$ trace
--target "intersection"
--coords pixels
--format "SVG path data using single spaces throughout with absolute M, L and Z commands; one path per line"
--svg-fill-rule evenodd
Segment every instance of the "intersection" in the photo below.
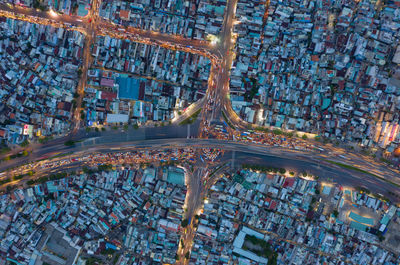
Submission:
M 79 96 L 73 118 L 73 131 L 67 138 L 79 142 L 75 147 L 67 147 L 62 143 L 66 138 L 57 139 L 46 145 L 40 146 L 32 150 L 32 156 L 15 160 L 0 164 L 1 171 L 9 170 L 29 162 L 33 163 L 43 159 L 47 160 L 56 155 L 65 154 L 69 157 L 85 153 L 106 152 L 111 149 L 119 152 L 138 149 L 165 149 L 182 148 L 191 146 L 201 152 L 202 148 L 220 148 L 228 151 L 221 159 L 221 165 L 230 161 L 231 152 L 236 152 L 236 160 L 263 163 L 267 161 L 281 162 L 284 166 L 292 163 L 293 167 L 299 170 L 307 167 L 315 173 L 320 172 L 347 183 L 355 184 L 363 182 L 369 187 L 375 187 L 381 194 L 391 190 L 396 191 L 393 186 L 388 183 L 364 174 L 351 172 L 323 162 L 327 157 L 332 156 L 336 159 L 335 154 L 347 152 L 336 147 L 323 147 L 333 155 L 298 151 L 246 143 L 209 139 L 204 130 L 210 122 L 222 120 L 221 113 L 225 113 L 236 128 L 246 129 L 249 125 L 241 120 L 232 109 L 229 97 L 229 72 L 234 56 L 232 51 L 235 41 L 233 30 L 237 0 L 228 0 L 223 25 L 218 44 L 213 45 L 209 42 L 183 38 L 183 37 L 117 25 L 104 19 L 99 16 L 100 0 L 94 0 L 88 15 L 81 19 L 74 17 L 1 4 L 0 9 L 0 16 L 79 31 L 86 35 L 82 60 L 82 73 L 77 90 Z M 115 38 L 126 39 L 151 45 L 157 45 L 165 48 L 199 54 L 207 57 L 211 60 L 212 66 L 209 78 L 207 92 L 204 98 L 197 102 L 173 122 L 172 126 L 158 129 L 150 128 L 156 132 L 147 137 L 145 128 L 138 131 L 122 133 L 118 132 L 108 132 L 86 135 L 82 132 L 83 123 L 80 118 L 81 107 L 87 80 L 87 73 L 92 61 L 91 48 L 97 36 L 106 36 Z M 212 171 L 203 163 L 198 162 L 193 172 L 186 172 L 189 176 L 188 191 L 187 219 L 193 220 L 196 213 L 201 207 L 204 194 L 227 168 L 223 166 L 203 182 L 203 178 Z M 372 172 L 377 171 L 382 172 L 382 178 L 399 185 L 398 172 L 373 161 L 367 160 L 356 154 L 347 154 L 352 158 L 339 160 L 350 160 L 355 164 Z M 186 127 L 176 125 L 201 108 L 200 124 L 191 127 L 192 133 L 186 133 Z M 183 234 L 184 243 L 185 247 L 179 250 L 182 256 L 190 250 L 194 235 L 194 223 L 190 222 L 187 232 Z M 189 141 L 184 138 L 201 137 Z M 55 170 L 66 170 L 62 167 Z M 182 265 L 187 263 L 182 259 Z M 43 169 L 43 174 L 48 173 Z M 12 170 L 7 172 L 11 174 Z

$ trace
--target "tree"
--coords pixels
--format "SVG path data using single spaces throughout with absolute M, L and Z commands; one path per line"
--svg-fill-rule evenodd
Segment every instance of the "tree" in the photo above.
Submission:
M 277 135 L 281 135 L 282 133 L 283 132 L 279 129 L 275 129 L 271 132 L 273 132 L 273 134 Z
M 311 204 L 314 204 L 316 202 L 316 198 L 314 195 L 311 200 Z
M 339 214 L 339 213 L 335 208 L 335 211 L 334 209 L 332 213 L 335 218 L 337 218 Z
M 189 259 L 190 255 L 190 254 L 189 250 L 185 255 L 185 258 L 188 259 Z
M 302 139 L 306 140 L 307 139 L 308 139 L 307 135 L 305 134 L 303 134 Z
M 129 127 L 126 123 L 124 126 L 124 130 L 126 130 L 127 131 Z
M 53 138 L 51 137 L 45 136 L 47 137 L 41 138 L 39 139 L 39 143 L 44 144 L 45 144 L 51 139 Z
M 29 145 L 29 142 L 26 138 L 20 145 L 21 147 L 25 147 Z
M 22 175 L 17 175 L 13 177 L 13 181 L 19 180 L 23 178 L 25 176 L 21 174 Z
M 73 140 L 69 140 L 65 142 L 64 145 L 67 146 L 74 146 L 75 144 L 75 142 Z
M 136 131 L 139 127 L 138 124 L 134 124 L 133 127 Z
M 181 222 L 181 226 L 185 228 L 188 224 L 188 220 L 186 219 L 185 219 Z
M 10 148 L 6 146 L 4 147 L 3 147 L 0 149 L 0 153 L 3 154 L 8 152 L 11 151 L 11 148 Z
M 25 150 L 22 152 L 23 156 L 28 156 L 29 152 L 28 154 L 28 151 Z
M 83 72 L 81 68 L 79 68 L 77 72 L 77 73 L 80 78 Z
M 294 176 L 296 174 L 293 172 L 288 173 L 292 176 Z

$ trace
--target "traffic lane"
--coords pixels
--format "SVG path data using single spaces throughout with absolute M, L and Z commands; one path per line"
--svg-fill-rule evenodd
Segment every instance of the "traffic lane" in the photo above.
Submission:
M 238 161 L 244 161 L 251 162 L 251 156 L 263 155 L 272 156 L 285 161 L 290 161 L 295 160 L 298 162 L 293 164 L 302 170 L 312 170 L 311 173 L 318 173 L 320 170 L 313 169 L 310 165 L 323 167 L 323 169 L 336 168 L 328 173 L 347 172 L 347 180 L 354 184 L 354 174 L 348 176 L 348 171 L 331 164 L 327 165 L 323 165 L 322 161 L 318 160 L 311 154 L 305 154 L 297 152 L 292 152 L 281 148 L 261 146 L 253 146 L 248 143 L 240 143 L 223 141 L 215 139 L 161 139 L 131 142 L 119 142 L 119 144 L 113 143 L 109 143 L 99 144 L 96 140 L 89 139 L 74 147 L 68 147 L 64 146 L 56 147 L 49 147 L 54 149 L 52 154 L 59 154 L 71 152 L 87 151 L 94 152 L 99 149 L 117 149 L 123 151 L 133 150 L 139 148 L 160 149 L 173 148 L 194 147 L 194 146 L 206 148 L 219 148 L 227 150 L 234 150 L 238 152 L 244 152 L 252 155 Z M 7 168 L 29 161 L 33 161 L 32 156 L 28 158 L 19 158 L 9 163 L 4 163 L 0 164 L 0 169 L 3 171 Z M 364 177 L 357 182 L 358 186 L 364 179 L 368 179 L 369 183 L 377 183 L 373 176 L 362 174 Z M 393 186 L 381 180 L 379 183 L 384 183 L 385 189 Z M 281 165 L 290 168 L 291 164 L 287 162 Z M 118 141 L 122 141 L 121 137 L 114 137 Z M 36 160 L 41 158 L 37 155 Z M 44 153 L 37 152 L 40 155 Z M 358 176 L 362 173 L 357 173 Z
M 381 193 L 388 197 L 394 201 L 399 201 L 388 193 L 388 190 L 399 194 L 398 189 L 389 183 L 366 174 L 358 173 L 343 169 L 331 164 L 326 165 L 318 161 L 306 161 L 303 157 L 299 158 L 293 157 L 284 157 L 280 156 L 256 153 L 250 150 L 244 151 L 230 144 L 230 148 L 235 150 L 236 154 L 236 164 L 240 164 L 244 162 L 248 164 L 261 164 L 265 166 L 281 167 L 290 170 L 301 172 L 305 171 L 318 176 L 322 179 L 331 179 L 342 185 L 361 186 L 365 186 L 375 192 Z M 191 145 L 203 145 L 208 142 L 208 146 L 216 146 L 210 143 L 214 141 L 205 141 L 198 139 L 192 139 L 191 141 L 184 139 L 160 139 L 136 143 L 129 145 L 121 143 L 119 147 L 108 147 L 105 145 L 89 148 L 85 146 L 66 148 L 66 152 L 82 152 L 83 153 L 122 151 L 134 150 L 138 148 L 164 149 L 188 147 Z M 226 151 L 223 162 L 229 162 L 229 155 Z
M 127 142 L 143 140 L 161 139 L 180 138 L 187 138 L 188 125 L 180 126 L 182 125 L 165 125 L 167 126 L 151 127 L 145 127 L 134 129 L 131 127 L 126 131 L 121 128 L 116 130 L 112 129 L 105 131 L 94 132 L 96 131 L 87 132 L 84 130 L 79 130 L 74 136 L 67 136 L 48 141 L 45 145 L 40 146 L 33 151 L 33 155 L 41 155 L 58 150 L 62 151 L 69 148 L 63 144 L 68 140 L 76 141 L 78 145 L 89 145 L 110 143 L 123 142 Z M 197 121 L 190 125 L 190 136 L 197 138 L 200 121 Z M 90 144 L 92 138 L 97 139 Z
M 334 160 L 334 161 L 350 165 L 355 166 L 363 170 L 370 172 L 393 182 L 400 184 L 400 180 L 399 176 L 397 172 L 391 168 L 377 163 L 371 163 L 360 158 L 358 159 L 353 158 L 353 162 L 351 159 L 345 158 L 336 157 L 335 152 L 332 152 L 332 155 L 326 157 L 326 152 L 322 153 L 310 151 L 298 151 L 291 149 L 286 150 L 282 148 L 276 147 L 269 147 L 269 152 L 282 157 L 291 156 L 296 156 L 300 157 L 303 156 L 307 160 L 317 160 L 321 162 L 328 163 L 323 160 Z M 246 149 L 254 151 L 259 153 L 263 151 L 260 145 L 248 143 Z M 241 144 L 245 143 L 240 143 Z
M 329 164 L 327 165 L 317 161 L 313 162 L 291 158 L 283 158 L 275 156 L 258 154 L 236 151 L 235 158 L 236 156 L 236 164 L 240 164 L 243 160 L 247 164 L 253 164 L 273 167 L 284 168 L 289 171 L 302 172 L 306 172 L 319 177 L 322 180 L 332 180 L 337 183 L 344 186 L 364 186 L 374 192 L 383 194 L 395 202 L 399 202 L 400 200 L 387 192 L 390 191 L 400 195 L 400 191 L 391 184 L 367 174 L 354 172 Z M 229 161 L 229 153 L 224 158 Z
M 174 143 L 172 135 L 168 138 L 160 139 L 159 134 L 154 132 L 146 136 L 145 133 L 146 128 L 142 128 L 137 130 L 129 130 L 127 138 L 120 130 L 114 130 L 98 133 L 89 133 L 82 137 L 75 147 L 67 147 L 62 143 L 44 146 L 33 151 L 32 156 L 11 160 L 4 163 L 0 164 L 0 169 L 3 170 L 6 166 L 10 167 L 22 162 L 31 161 L 34 159 L 39 160 L 41 156 L 48 155 L 54 152 L 75 152 L 90 148 L 99 148 L 106 147 L 113 148 L 115 147 L 131 149 L 142 145 L 154 149 L 160 148 L 161 145 L 175 143 L 180 145 L 189 147 L 195 145 L 202 146 L 206 148 L 221 148 L 227 150 L 247 151 L 256 154 L 263 154 L 279 156 L 283 158 L 290 156 L 298 156 L 300 152 L 293 152 L 293 150 L 284 149 L 277 147 L 270 147 L 263 145 L 258 145 L 254 144 L 219 140 L 217 139 L 201 139 L 197 138 L 191 139 L 186 139 L 186 137 L 178 138 Z M 181 130 L 186 126 L 182 126 L 178 129 L 177 126 L 168 126 L 164 127 L 156 127 L 162 134 L 162 131 L 169 127 L 175 127 L 177 130 Z M 310 157 L 309 153 L 302 153 Z M 150 138 L 155 137 L 157 142 Z M 132 141 L 130 137 L 136 137 Z M 174 146 L 170 146 L 170 148 L 174 148 Z
M 289 157 L 295 157 L 304 161 L 315 161 L 320 164 L 322 163 L 339 169 L 343 169 L 343 168 L 324 161 L 327 157 L 324 157 L 319 153 L 307 151 L 298 151 L 289 149 L 285 149 L 277 147 L 269 147 L 267 152 L 264 151 L 260 145 L 252 145 L 250 144 L 241 150 L 251 151 L 256 153 L 269 153 L 282 158 Z M 382 166 L 378 164 L 371 164 L 361 159 L 357 161 L 357 167 L 361 169 L 381 176 L 381 177 L 398 184 L 400 184 L 400 179 L 398 174 L 390 168 Z M 352 164 L 345 159 L 339 159 L 333 155 L 331 159 L 336 160 L 345 164 Z
M 64 15 L 66 14 L 50 13 L 49 11 L 45 11 L 37 10 L 33 8 L 27 8 L 16 5 L 12 7 L 6 4 L 2 3 L 0 3 L 0 10 L 13 13 L 27 16 L 31 16 L 41 18 L 57 21 L 56 22 L 70 23 L 72 25 L 80 27 L 84 27 L 87 23 L 84 23 L 85 18 L 74 16 Z

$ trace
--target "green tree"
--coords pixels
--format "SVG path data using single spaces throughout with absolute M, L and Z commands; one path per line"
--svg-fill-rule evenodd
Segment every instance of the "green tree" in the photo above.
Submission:
M 25 147 L 29 145 L 29 142 L 26 138 L 20 145 L 21 147 Z
M 334 209 L 332 213 L 335 218 L 337 218 L 339 214 L 339 213 L 335 208 L 335 211 Z
M 185 219 L 181 222 L 181 226 L 185 228 L 188 224 L 188 220 L 186 219 Z
M 65 142 L 64 145 L 67 146 L 74 146 L 75 144 L 75 142 L 73 140 L 69 140 Z

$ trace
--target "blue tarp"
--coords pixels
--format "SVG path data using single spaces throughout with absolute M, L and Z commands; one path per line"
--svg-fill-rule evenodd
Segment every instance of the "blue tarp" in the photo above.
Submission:
M 115 245 L 108 243 L 106 243 L 106 249 L 110 249 L 117 250 L 117 247 Z

